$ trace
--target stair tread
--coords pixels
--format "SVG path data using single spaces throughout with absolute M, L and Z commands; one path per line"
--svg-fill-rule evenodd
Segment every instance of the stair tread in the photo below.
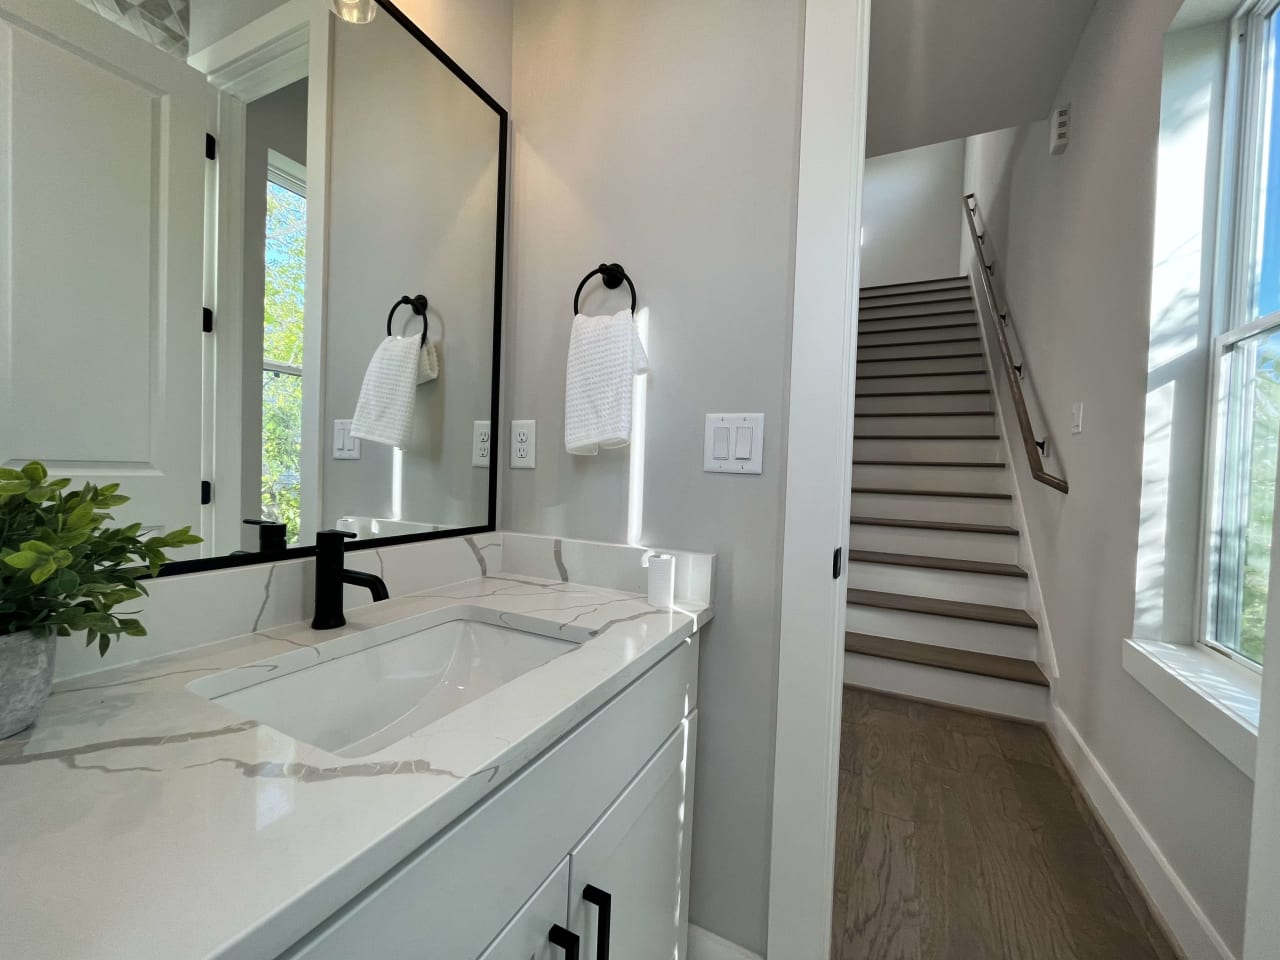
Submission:
M 890 459 L 853 459 L 853 465 L 859 465 L 920 467 L 955 468 L 1003 468 L 1007 465 L 1002 461 L 959 461 L 943 460 L 939 461 Z
M 1034 661 L 876 636 L 853 632 L 845 632 L 845 648 L 848 652 L 1000 679 L 1048 687 L 1049 683 L 1039 666 Z
M 864 294 L 870 290 L 882 290 L 894 287 L 917 287 L 932 284 L 948 284 L 953 283 L 957 285 L 963 284 L 967 286 L 969 281 L 967 276 L 944 276 L 914 281 L 901 281 L 889 283 L 862 286 L 859 291 Z
M 859 381 L 870 380 L 885 380 L 936 377 L 971 376 L 981 375 L 985 376 L 987 372 L 985 369 L 966 370 L 886 374 L 876 374 L 858 375 L 855 379 Z
M 922 417 L 985 416 L 995 417 L 994 411 L 973 410 L 949 411 L 918 411 L 858 412 L 855 404 L 855 419 L 860 418 L 909 417 L 918 418 Z
M 989 434 L 881 434 L 862 436 L 855 435 L 855 442 L 859 440 L 890 440 L 901 441 L 905 440 L 944 441 L 954 440 L 963 441 L 995 441 L 1000 439 L 1000 435 L 995 433 Z
M 859 349 L 875 349 L 892 347 L 933 345 L 975 342 L 979 342 L 979 337 L 952 337 L 932 340 L 915 340 L 882 342 L 859 344 Z M 898 359 L 915 359 L 908 357 L 899 357 Z
M 966 320 L 962 321 L 903 328 L 894 328 L 886 330 L 858 330 L 859 336 L 870 335 L 882 335 L 927 330 L 931 331 L 960 329 L 970 327 L 976 327 L 976 320 Z M 877 318 L 865 318 L 872 321 Z
M 947 490 L 923 490 L 896 488 L 859 486 L 852 486 L 852 493 L 871 494 L 877 494 L 905 496 L 941 497 L 972 499 L 999 500 L 1013 500 L 1012 494 L 1006 493 L 975 492 Z
M 854 396 L 860 398 L 873 397 L 900 397 L 923 396 L 958 396 L 989 395 L 992 391 L 988 388 L 974 388 L 970 389 L 924 390 L 889 392 L 883 391 L 858 393 Z
M 858 317 L 859 326 L 865 323 L 878 323 L 892 321 L 923 319 L 933 319 L 974 314 L 975 308 L 971 298 L 946 300 L 917 304 L 901 304 L 869 305 L 864 303 L 860 305 Z M 908 309 L 913 307 L 927 307 L 928 309 L 913 312 L 879 315 L 867 315 L 867 311 L 876 310 L 886 311 Z
M 904 357 L 878 358 L 864 358 L 860 357 L 856 360 L 858 365 L 874 363 L 916 362 L 925 361 L 978 358 L 984 356 L 980 351 L 971 353 L 947 354 Z
M 1038 625 L 1026 610 L 965 602 L 850 588 L 846 591 L 849 604 L 882 608 L 922 614 L 1036 629 Z
M 1020 536 L 1019 531 L 1015 528 L 1002 525 L 966 523 L 943 521 L 888 518 L 856 515 L 851 517 L 851 524 L 874 526 L 886 526 L 952 532 L 972 533 L 1011 536 Z
M 1024 569 L 1014 564 L 953 558 L 946 558 L 850 549 L 848 559 L 852 562 L 857 562 L 983 574 L 998 576 L 1027 579 L 1028 575 Z

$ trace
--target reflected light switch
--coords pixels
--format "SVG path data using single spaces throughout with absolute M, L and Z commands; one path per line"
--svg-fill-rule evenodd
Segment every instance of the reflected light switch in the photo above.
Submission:
M 713 433 L 713 448 L 712 455 L 714 460 L 729 460 L 729 439 L 730 429 L 726 426 L 715 426 Z
M 748 461 L 752 459 L 753 443 L 753 428 L 749 426 L 737 426 L 735 432 L 734 459 L 740 461 Z

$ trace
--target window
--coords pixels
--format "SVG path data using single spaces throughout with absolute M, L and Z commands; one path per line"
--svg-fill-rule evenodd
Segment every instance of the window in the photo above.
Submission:
M 1207 584 L 1204 623 L 1205 642 L 1247 662 L 1261 667 L 1266 620 L 1280 426 L 1280 71 L 1276 70 L 1280 41 L 1280 17 L 1274 0 L 1239 20 L 1241 40 L 1236 63 L 1237 102 L 1235 175 L 1224 202 L 1233 219 L 1233 253 L 1226 267 L 1228 296 L 1213 347 L 1211 479 L 1206 546 Z
M 306 212 L 305 187 L 297 169 L 272 151 L 267 187 L 263 329 L 262 416 L 262 467 L 261 490 L 263 514 L 287 524 L 289 543 L 298 541 L 300 515 L 300 462 L 302 443 L 302 382 Z

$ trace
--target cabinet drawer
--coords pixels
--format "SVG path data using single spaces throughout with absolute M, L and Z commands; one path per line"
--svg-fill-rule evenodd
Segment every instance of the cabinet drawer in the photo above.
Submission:
M 389 872 L 284 955 L 291 960 L 421 960 L 425 957 L 457 959 L 477 957 L 669 736 L 696 700 L 697 638 L 681 644 L 654 667 L 463 818 Z
M 564 951 L 550 943 L 548 936 L 553 925 L 565 925 L 569 883 L 569 861 L 567 857 L 542 885 L 483 953 L 478 960 L 564 960 Z

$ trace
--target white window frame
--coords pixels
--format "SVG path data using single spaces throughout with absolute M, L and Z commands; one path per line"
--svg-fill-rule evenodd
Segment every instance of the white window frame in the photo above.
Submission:
M 1280 9 L 1280 0 L 1251 0 L 1241 7 L 1232 22 L 1222 133 L 1222 176 L 1219 188 L 1219 221 L 1216 234 L 1215 283 L 1211 312 L 1213 335 L 1205 358 L 1209 366 L 1203 488 L 1200 536 L 1196 639 L 1199 644 L 1255 671 L 1262 672 L 1262 665 L 1216 640 L 1219 584 L 1214 546 L 1223 511 L 1218 492 L 1218 451 L 1227 414 L 1222 377 L 1223 358 L 1238 343 L 1280 326 L 1280 312 L 1233 327 L 1233 319 L 1252 312 L 1260 212 L 1260 187 L 1265 168 L 1264 145 L 1259 143 L 1265 122 L 1262 114 L 1267 94 L 1261 68 L 1267 53 L 1267 20 Z

